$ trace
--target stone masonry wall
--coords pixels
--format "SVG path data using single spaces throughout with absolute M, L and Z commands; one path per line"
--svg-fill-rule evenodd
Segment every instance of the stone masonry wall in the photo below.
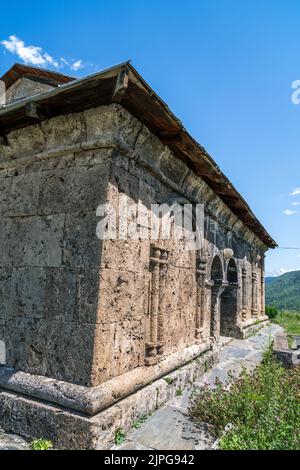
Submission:
M 30 132 L 25 129 L 20 137 L 27 143 L 16 159 L 7 163 L 15 168 L 2 169 L 0 173 L 1 189 L 0 212 L 1 219 L 0 236 L 1 253 L 0 288 L 1 303 L 0 318 L 0 337 L 6 344 L 6 364 L 16 369 L 82 384 L 89 385 L 93 358 L 97 299 L 99 284 L 99 268 L 101 261 L 101 243 L 95 236 L 96 225 L 95 208 L 105 200 L 109 171 L 111 150 L 104 149 L 64 154 L 57 158 L 25 162 L 21 161 L 30 151 Z M 46 145 L 56 144 L 54 123 L 43 128 Z M 58 133 L 61 123 L 56 122 Z
M 7 103 L 9 103 L 35 95 L 44 92 L 48 91 L 53 88 L 53 86 L 23 77 L 15 82 L 7 91 L 6 96 Z
M 0 322 L 0 340 L 6 344 L 7 365 L 22 370 L 92 387 L 140 366 L 144 366 L 195 343 L 195 318 L 197 303 L 196 252 L 185 252 L 183 244 L 166 242 L 160 247 L 168 256 L 160 300 L 164 305 L 164 325 L 158 336 L 158 357 L 152 357 L 148 350 L 151 342 L 151 290 L 153 286 L 152 241 L 100 241 L 96 236 L 96 209 L 99 204 L 109 201 L 116 208 L 121 194 L 126 194 L 134 202 L 141 201 L 148 209 L 152 203 L 161 203 L 184 195 L 191 202 L 205 204 L 206 215 L 204 251 L 206 259 L 206 283 L 210 281 L 211 264 L 216 254 L 222 261 L 225 280 L 226 265 L 222 250 L 232 248 L 238 269 L 237 316 L 241 324 L 253 317 L 253 298 L 255 311 L 261 309 L 261 258 L 266 248 L 238 219 L 201 179 L 197 177 L 136 119 L 117 104 L 88 110 L 82 113 L 54 118 L 37 125 L 15 131 L 8 136 L 8 146 L 0 146 L 0 291 L 1 299 Z M 211 290 L 206 284 L 202 309 L 203 319 L 200 342 L 211 335 Z M 258 276 L 253 289 L 253 272 Z

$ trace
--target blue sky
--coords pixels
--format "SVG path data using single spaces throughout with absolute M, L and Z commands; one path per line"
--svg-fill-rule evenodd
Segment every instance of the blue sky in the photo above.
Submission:
M 86 0 L 82 2 L 52 0 L 43 6 L 37 1 L 14 1 L 12 12 L 8 2 L 1 2 L 0 41 L 9 41 L 0 45 L 0 74 L 4 73 L 15 61 L 23 61 L 17 54 L 28 60 L 38 62 L 49 68 L 58 67 L 63 72 L 78 76 L 86 75 L 129 59 L 160 96 L 164 99 L 190 132 L 210 153 L 246 199 L 263 224 L 282 247 L 299 247 L 300 209 L 300 195 L 290 196 L 300 185 L 300 106 L 292 103 L 292 82 L 300 78 L 300 2 L 295 0 L 242 0 L 190 0 L 140 1 L 136 0 L 118 1 Z M 277 250 L 267 255 L 267 274 L 275 274 L 283 270 L 300 269 L 300 250 Z

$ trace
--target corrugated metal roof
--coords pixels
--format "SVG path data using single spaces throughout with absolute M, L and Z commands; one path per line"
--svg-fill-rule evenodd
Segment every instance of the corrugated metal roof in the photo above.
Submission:
M 36 113 L 40 112 L 38 119 L 45 119 L 55 116 L 72 112 L 78 112 L 93 107 L 117 102 L 144 123 L 164 144 L 169 146 L 173 153 L 186 163 L 194 172 L 202 178 L 225 203 L 264 244 L 271 248 L 275 248 L 277 244 L 255 216 L 247 203 L 220 169 L 216 163 L 203 147 L 187 132 L 180 121 L 144 80 L 129 62 L 126 62 L 87 77 L 75 80 L 65 83 L 54 89 L 9 105 L 0 108 L 0 133 L 4 135 L 12 130 L 32 124 L 34 119 L 28 111 L 28 104 L 32 103 L 39 108 Z M 68 80 L 67 76 L 63 76 L 62 80 Z M 61 75 L 54 72 L 56 76 Z

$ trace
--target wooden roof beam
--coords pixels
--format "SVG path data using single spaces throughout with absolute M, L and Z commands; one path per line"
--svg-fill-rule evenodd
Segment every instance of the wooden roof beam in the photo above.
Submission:
M 116 80 L 116 83 L 114 91 L 113 90 L 112 101 L 114 103 L 121 103 L 128 89 L 129 79 L 129 72 L 128 67 L 125 66 L 121 67 L 121 68 Z

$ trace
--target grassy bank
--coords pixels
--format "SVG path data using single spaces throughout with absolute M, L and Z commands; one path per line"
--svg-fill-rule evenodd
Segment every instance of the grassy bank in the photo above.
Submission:
M 226 450 L 300 450 L 300 415 L 299 411 L 300 401 L 300 375 L 299 370 L 285 370 L 271 358 L 271 350 L 265 354 L 264 362 L 256 369 L 252 375 L 244 371 L 238 380 L 232 380 L 230 389 L 217 381 L 214 391 L 208 387 L 200 390 L 193 398 L 190 413 L 196 421 L 209 423 L 212 433 L 217 437 L 221 437 L 220 444 L 220 448 Z M 229 423 L 233 428 L 222 437 L 225 428 Z
M 272 322 L 280 325 L 285 328 L 286 332 L 292 334 L 300 335 L 300 313 L 285 311 L 281 312 L 279 312 L 279 313 L 273 320 L 272 318 Z

